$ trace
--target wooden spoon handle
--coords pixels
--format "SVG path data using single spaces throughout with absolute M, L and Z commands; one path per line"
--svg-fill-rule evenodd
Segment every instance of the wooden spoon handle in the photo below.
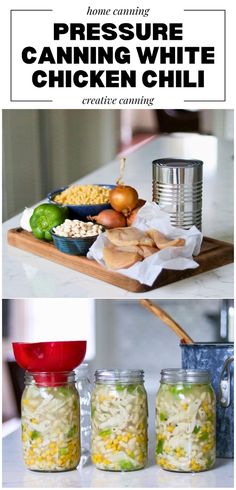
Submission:
M 142 299 L 138 302 L 145 307 L 151 312 L 159 318 L 174 331 L 181 340 L 182 343 L 190 344 L 194 343 L 191 337 L 188 336 L 188 335 L 178 323 L 172 318 L 163 310 L 158 306 L 157 306 L 150 301 L 151 300 Z

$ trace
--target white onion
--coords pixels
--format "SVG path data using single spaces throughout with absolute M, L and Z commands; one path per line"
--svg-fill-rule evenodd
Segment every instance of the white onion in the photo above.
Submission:
M 23 230 L 30 232 L 32 232 L 32 230 L 30 224 L 30 219 L 33 213 L 34 209 L 32 208 L 25 208 L 25 210 L 24 210 L 20 221 L 20 225 Z

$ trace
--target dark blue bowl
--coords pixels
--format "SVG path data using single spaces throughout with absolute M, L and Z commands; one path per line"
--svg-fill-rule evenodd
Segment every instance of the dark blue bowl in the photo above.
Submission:
M 69 210 L 70 216 L 72 219 L 75 218 L 79 218 L 84 220 L 89 216 L 95 216 L 105 209 L 109 209 L 111 208 L 110 204 L 105 203 L 107 204 L 103 204 L 73 205 L 65 205 Z M 70 186 L 66 186 L 66 187 L 61 188 L 50 193 L 47 196 L 50 203 L 55 204 L 62 207 L 62 206 L 54 201 L 55 196 L 59 194 Z M 117 186 L 115 185 L 101 184 L 94 184 L 92 185 L 96 185 L 110 189 L 112 189 Z
M 50 232 L 52 236 L 54 244 L 58 250 L 62 252 L 67 254 L 74 255 L 86 256 L 89 249 L 97 238 L 98 236 L 99 235 L 77 238 L 79 237 L 63 237 L 56 235 L 52 228 Z

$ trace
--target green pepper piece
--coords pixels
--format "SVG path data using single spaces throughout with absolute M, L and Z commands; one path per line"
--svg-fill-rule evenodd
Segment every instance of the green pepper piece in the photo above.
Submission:
M 163 451 L 164 441 L 163 439 L 159 439 L 156 447 L 156 454 L 161 454 Z
M 73 390 L 72 386 L 68 385 L 64 387 L 64 386 L 57 387 L 56 390 L 58 393 L 66 397 L 67 397 L 72 394 Z
M 119 463 L 120 467 L 122 471 L 128 471 L 133 470 L 135 469 L 135 465 L 129 461 L 124 460 L 120 460 Z
M 211 467 L 213 464 L 214 463 L 213 459 L 209 457 L 208 459 L 207 457 L 207 467 L 208 469 L 211 468 Z
M 52 228 L 57 226 L 63 223 L 68 216 L 68 209 L 65 207 L 60 207 L 53 204 L 45 203 L 36 207 L 30 219 L 30 224 L 32 231 L 33 235 L 37 238 L 42 240 L 51 241 L 52 237 L 50 231 Z
M 129 385 L 127 389 L 128 393 L 131 394 L 134 392 L 137 387 L 137 385 Z
M 102 437 L 105 437 L 111 434 L 112 432 L 112 430 L 110 429 L 103 429 L 105 430 L 101 430 L 98 435 Z
M 68 388 L 66 387 L 58 387 L 57 390 L 58 393 L 63 395 L 64 396 L 68 396 Z
M 60 456 L 67 455 L 68 453 L 68 448 L 67 447 L 64 447 L 60 448 L 59 452 Z
M 199 440 L 201 441 L 205 441 L 208 440 L 209 436 L 209 433 L 206 431 L 205 431 L 199 436 Z
M 96 407 L 95 404 L 92 404 L 91 407 L 91 416 L 93 417 L 94 416 L 96 411 Z
M 76 435 L 77 431 L 77 426 L 75 425 L 68 431 L 67 436 L 67 438 L 70 438 Z
M 161 421 L 165 421 L 169 418 L 168 417 L 165 413 L 161 412 L 160 412 L 159 416 Z
M 39 432 L 35 430 L 33 432 L 32 430 L 31 436 L 31 440 L 34 440 L 38 438 L 39 436 L 40 438 L 40 432 Z
M 116 391 L 124 391 L 127 387 L 127 385 L 125 385 L 117 384 L 116 387 Z
M 200 427 L 199 426 L 195 426 L 193 432 L 195 434 L 196 434 L 200 431 Z
M 169 388 L 170 393 L 174 395 L 177 398 L 179 398 L 180 393 L 181 394 L 185 395 L 189 393 L 192 389 L 192 386 L 187 384 L 181 384 L 177 385 L 170 385 Z
M 139 394 L 143 395 L 144 391 L 142 386 L 140 384 L 139 386 L 138 384 L 137 389 L 138 394 Z

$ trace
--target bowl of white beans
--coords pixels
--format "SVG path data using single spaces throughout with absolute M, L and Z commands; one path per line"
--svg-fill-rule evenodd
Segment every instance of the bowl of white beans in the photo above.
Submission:
M 58 250 L 64 253 L 74 255 L 81 255 L 85 256 L 89 249 L 100 234 L 104 231 L 104 227 L 101 226 L 92 222 L 85 222 L 75 219 L 74 220 L 66 219 L 64 223 L 58 226 L 51 229 L 50 232 L 52 236 L 54 244 Z

